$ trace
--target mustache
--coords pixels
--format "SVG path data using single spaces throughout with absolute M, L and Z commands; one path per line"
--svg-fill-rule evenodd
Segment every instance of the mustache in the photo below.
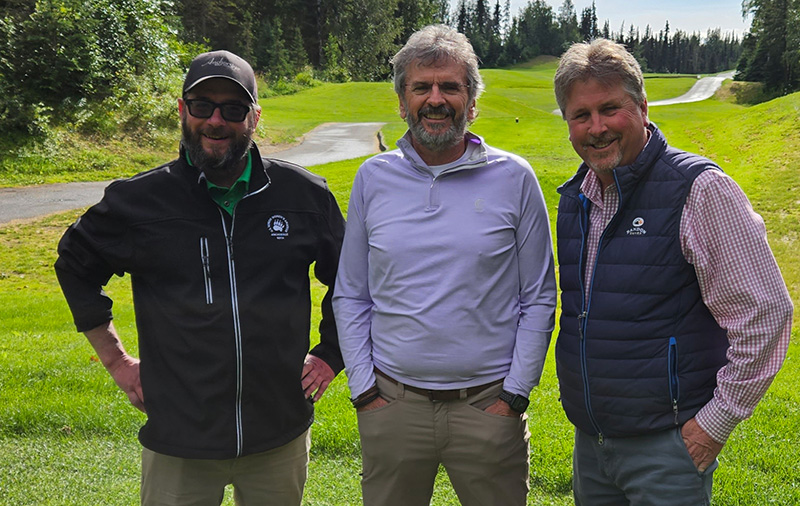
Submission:
M 588 135 L 584 143 L 585 145 L 604 144 L 609 143 L 617 139 L 619 136 L 612 134 L 605 134 L 601 136 L 596 136 Z
M 229 132 L 227 132 L 227 126 L 219 126 L 215 127 L 211 126 L 206 126 L 202 129 L 201 133 L 208 136 L 220 138 L 221 137 L 225 137 L 229 136 Z
M 419 116 L 430 115 L 428 114 L 445 115 L 452 117 L 450 118 L 455 118 L 455 110 L 443 104 L 444 105 L 434 106 L 427 105 L 420 109 L 418 113 Z

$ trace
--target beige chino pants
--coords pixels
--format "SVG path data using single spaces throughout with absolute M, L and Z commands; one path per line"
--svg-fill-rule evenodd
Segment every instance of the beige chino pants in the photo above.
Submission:
M 501 383 L 462 400 L 440 402 L 432 400 L 378 375 L 377 383 L 380 394 L 389 404 L 378 409 L 358 413 L 359 432 L 361 437 L 363 466 L 362 489 L 364 506 L 429 506 L 438 466 L 443 464 L 462 506 L 524 506 L 529 489 L 529 432 L 527 426 L 527 416 L 507 417 L 487 413 L 483 410 L 497 400 L 502 389 Z
M 308 469 L 310 438 L 310 428 L 299 437 L 283 446 L 264 452 L 233 459 L 220 460 L 186 459 L 163 455 L 144 448 L 142 454 L 141 505 L 146 506 L 219 506 L 222 502 L 226 485 L 232 484 L 234 488 L 234 498 L 236 506 L 300 506 Z

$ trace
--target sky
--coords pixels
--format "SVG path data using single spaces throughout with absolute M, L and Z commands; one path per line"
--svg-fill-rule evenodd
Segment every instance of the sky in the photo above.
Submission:
M 631 24 L 640 28 L 640 33 L 644 33 L 645 27 L 649 24 L 653 32 L 657 33 L 665 27 L 665 21 L 669 21 L 671 34 L 678 29 L 688 33 L 698 32 L 704 36 L 709 28 L 720 28 L 723 33 L 733 32 L 740 37 L 749 29 L 751 18 L 743 20 L 741 13 L 742 0 L 652 0 L 648 1 L 634 0 L 594 0 L 600 29 L 607 19 L 612 32 L 619 32 L 624 22 L 626 34 Z M 591 6 L 592 0 L 572 0 L 579 20 L 582 10 Z M 529 0 L 511 0 L 511 15 L 517 16 L 521 8 L 527 4 Z M 552 7 L 556 15 L 564 0 L 546 0 Z M 493 7 L 497 0 L 488 0 Z M 459 0 L 450 0 L 453 5 L 457 4 Z M 501 0 L 501 5 L 505 6 L 505 0 Z

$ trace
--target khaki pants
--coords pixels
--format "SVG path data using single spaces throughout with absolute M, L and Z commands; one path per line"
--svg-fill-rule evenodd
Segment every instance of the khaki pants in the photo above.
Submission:
M 362 487 L 364 506 L 429 506 L 439 463 L 444 466 L 462 506 L 524 506 L 529 488 L 529 455 L 527 417 L 503 417 L 482 411 L 497 400 L 502 388 L 501 383 L 465 399 L 445 402 L 430 401 L 427 397 L 408 390 L 401 384 L 396 384 L 378 375 L 377 384 L 382 397 L 391 403 L 379 409 L 358 413 L 358 422 L 361 439 L 363 467 Z
M 233 459 L 220 460 L 186 459 L 159 454 L 145 448 L 142 453 L 141 505 L 146 506 L 219 506 L 223 500 L 225 485 L 233 484 L 235 505 L 244 506 L 300 506 L 308 467 L 308 453 L 310 446 L 310 429 L 299 437 L 283 446 L 264 452 Z

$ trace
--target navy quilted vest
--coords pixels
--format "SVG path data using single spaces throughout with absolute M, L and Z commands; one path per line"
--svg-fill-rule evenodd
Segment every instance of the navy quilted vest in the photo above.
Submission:
M 694 269 L 683 256 L 679 237 L 682 209 L 694 179 L 706 169 L 720 169 L 708 159 L 669 147 L 658 129 L 651 124 L 652 137 L 633 165 L 615 169 L 615 182 L 620 195 L 620 208 L 602 235 L 588 298 L 584 301 L 585 246 L 588 229 L 588 203 L 579 188 L 588 169 L 584 163 L 575 176 L 558 190 L 561 195 L 557 220 L 558 250 L 562 307 L 556 357 L 562 404 L 570 421 L 585 433 L 615 437 L 633 436 L 681 425 L 711 399 L 716 383 L 716 372 L 726 363 L 727 337 L 703 303 Z

